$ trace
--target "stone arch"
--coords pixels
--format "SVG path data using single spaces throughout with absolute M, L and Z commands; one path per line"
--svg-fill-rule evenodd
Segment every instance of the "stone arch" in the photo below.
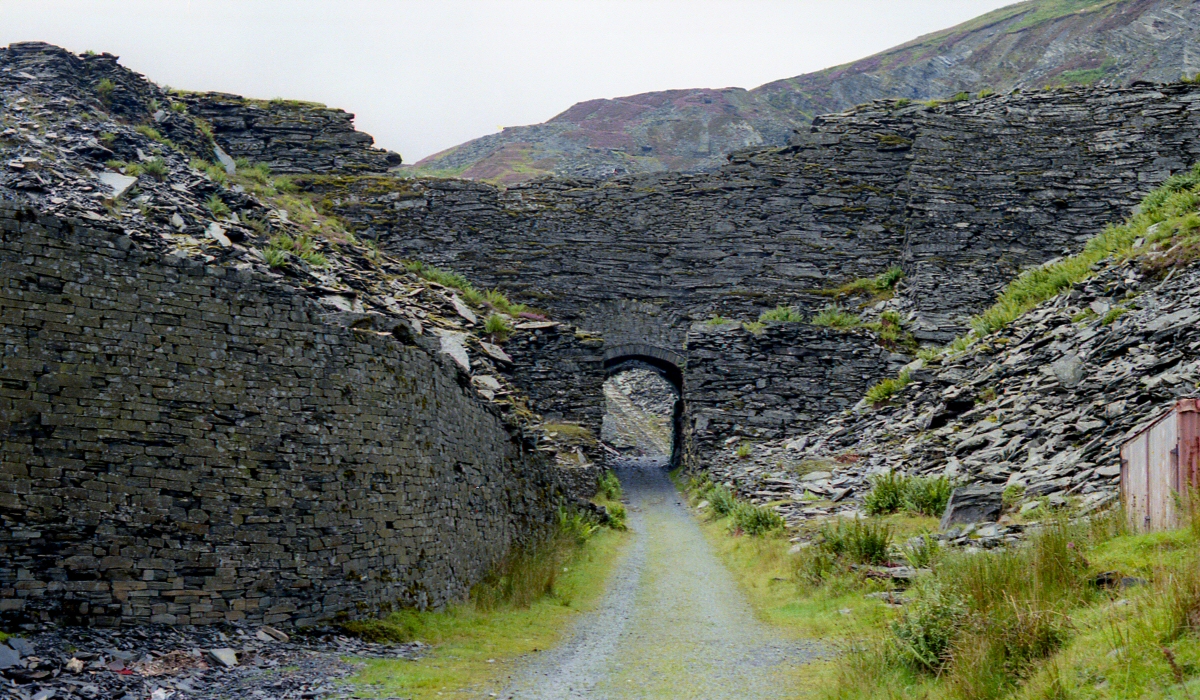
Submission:
M 607 347 L 603 355 L 603 367 L 606 378 L 633 367 L 647 367 L 656 372 L 675 388 L 676 398 L 672 414 L 672 441 L 670 463 L 672 468 L 678 467 L 688 450 L 686 428 L 687 409 L 685 400 L 684 371 L 686 367 L 686 357 L 680 353 L 670 349 L 644 343 L 626 343 Z

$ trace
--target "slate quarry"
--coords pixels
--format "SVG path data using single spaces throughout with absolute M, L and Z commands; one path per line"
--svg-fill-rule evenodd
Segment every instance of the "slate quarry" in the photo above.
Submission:
M 925 414 L 847 413 L 866 389 L 910 360 L 866 330 L 839 331 L 803 323 L 740 324 L 781 303 L 808 317 L 835 300 L 831 288 L 899 266 L 906 272 L 894 295 L 861 311 L 872 317 L 892 308 L 921 342 L 947 341 L 1016 271 L 1077 249 L 1106 224 L 1122 219 L 1145 191 L 1200 158 L 1200 87 L 1184 84 L 1013 93 L 932 107 L 887 100 L 819 119 L 787 147 L 738 152 L 718 171 L 700 175 L 670 173 L 605 181 L 545 180 L 505 189 L 459 180 L 404 180 L 388 172 L 398 158 L 373 148 L 345 113 L 302 103 L 168 92 L 101 55 L 82 57 L 40 43 L 0 51 L 1 146 L 0 335 L 0 612 L 11 619 L 180 624 L 231 623 L 306 624 L 456 600 L 513 546 L 540 536 L 560 506 L 592 495 L 602 456 L 594 446 L 558 446 L 537 424 L 572 421 L 601 434 L 605 378 L 633 360 L 654 366 L 679 392 L 672 449 L 677 463 L 707 468 L 748 494 L 836 487 L 852 509 L 866 473 L 880 468 L 949 469 L 995 484 L 1023 483 L 1032 495 L 1076 494 L 1105 503 L 1117 426 L 1081 449 L 1068 438 L 1095 429 L 1102 403 L 1124 399 L 1128 412 L 1149 411 L 1159 393 L 1183 392 L 1189 379 L 1144 386 L 1130 367 L 1176 368 L 1158 334 L 1108 360 L 1105 329 L 1069 334 L 1053 309 L 1013 325 L 1031 334 L 1002 349 L 1021 372 L 981 364 L 984 353 L 950 361 L 906 391 L 926 391 L 929 411 L 988 380 L 997 384 L 999 426 L 964 408 L 954 435 L 925 425 Z M 411 273 L 400 258 L 438 265 L 542 309 L 550 320 L 518 319 L 507 339 L 483 334 L 488 305 L 467 306 L 456 291 Z M 296 218 L 192 165 L 196 157 L 259 161 L 284 174 L 315 204 Z M 804 458 L 832 460 L 829 483 L 803 482 L 727 460 L 729 447 L 751 438 L 770 456 L 789 450 L 777 440 L 805 433 Z M 314 232 L 322 265 L 289 253 L 278 266 L 266 260 L 271 241 Z M 1100 302 L 1144 281 L 1115 271 L 1087 293 Z M 872 439 L 889 445 L 844 466 L 835 458 Z M 1129 334 L 1162 320 L 1131 311 L 1115 325 Z M 1089 394 L 1089 364 L 1104 361 L 1105 394 Z M 1059 434 L 1033 424 L 1044 412 L 1062 425 Z M 1152 307 L 1172 315 L 1182 296 Z M 322 221 L 346 221 L 354 236 Z M 799 502 L 788 517 L 807 517 Z

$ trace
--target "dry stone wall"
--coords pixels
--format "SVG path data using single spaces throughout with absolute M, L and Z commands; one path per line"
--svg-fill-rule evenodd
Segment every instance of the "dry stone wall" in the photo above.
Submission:
M 326 324 L 321 306 L 263 275 L 146 251 L 118 232 L 97 230 L 4 204 L 0 210 L 0 607 L 4 617 L 200 624 L 242 619 L 305 624 L 342 615 L 357 615 L 398 605 L 437 606 L 456 599 L 512 546 L 542 532 L 565 493 L 565 480 L 468 387 L 469 381 L 446 360 L 384 333 Z
M 1143 194 L 1170 175 L 1200 160 L 1200 86 L 1178 84 L 1117 89 L 1079 88 L 995 96 L 932 107 L 883 100 L 842 114 L 818 118 L 786 148 L 741 152 L 717 172 L 695 175 L 672 173 L 593 181 L 545 180 L 500 190 L 484 183 L 449 180 L 314 180 L 302 185 L 324 198 L 323 203 L 396 252 L 459 271 L 480 284 L 497 287 L 589 328 L 618 300 L 655 303 L 682 328 L 713 313 L 745 318 L 783 302 L 816 309 L 829 301 L 814 292 L 900 264 L 908 270 L 908 295 L 918 315 L 913 330 L 924 340 L 945 340 L 962 330 L 965 316 L 981 309 L 1018 270 L 1080 248 L 1084 239 L 1127 214 Z
M 894 375 L 908 359 L 881 348 L 873 334 L 863 330 L 843 331 L 797 323 L 768 323 L 758 334 L 746 330 L 736 323 L 716 325 L 696 324 L 689 336 L 689 356 L 684 380 L 695 448 L 702 454 L 720 449 L 720 441 L 734 437 L 772 439 L 813 430 L 825 417 L 855 405 L 869 387 L 883 376 Z

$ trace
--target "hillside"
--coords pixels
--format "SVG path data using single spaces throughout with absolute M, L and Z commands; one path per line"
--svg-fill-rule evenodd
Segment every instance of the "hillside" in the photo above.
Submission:
M 1165 82 L 1200 71 L 1200 51 L 1195 38 L 1200 30 L 1200 5 L 1182 0 L 1033 0 L 1008 7 L 850 64 L 777 81 L 749 90 L 738 88 L 673 90 L 579 103 L 544 123 L 510 128 L 427 157 L 403 171 L 413 175 L 453 176 L 509 184 L 553 174 L 580 177 L 597 177 L 668 170 L 703 171 L 719 166 L 730 152 L 752 146 L 785 144 L 793 130 L 809 124 L 815 115 L 837 112 L 874 99 L 891 97 L 925 100 L 990 89 L 997 92 L 1071 84 L 1126 84 L 1137 81 Z

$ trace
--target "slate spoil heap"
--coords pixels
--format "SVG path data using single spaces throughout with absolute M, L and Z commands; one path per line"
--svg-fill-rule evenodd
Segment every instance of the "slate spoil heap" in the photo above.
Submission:
M 1200 282 L 1200 265 L 1177 269 L 1161 280 L 1144 272 L 1140 261 L 1105 264 L 1091 279 L 1045 303 L 962 353 L 926 367 L 920 360 L 912 364 L 912 382 L 887 404 L 874 409 L 863 403 L 830 419 L 826 428 L 801 437 L 758 444 L 750 458 L 738 459 L 731 445 L 711 467 L 711 479 L 732 484 L 741 495 L 759 503 L 785 500 L 779 509 L 793 526 L 808 520 L 859 514 L 872 476 L 892 470 L 912 475 L 945 475 L 960 483 L 982 483 L 1008 488 L 1017 511 L 1034 518 L 1043 506 L 1073 504 L 1081 515 L 1093 513 L 1117 501 L 1120 470 L 1119 448 L 1126 438 L 1178 398 L 1195 395 L 1200 372 L 1200 299 L 1194 292 Z M 978 533 L 958 528 L 944 538 L 989 547 L 1015 538 L 1021 527 L 1004 518 Z
M 394 645 L 373 644 L 342 636 L 329 629 L 316 630 L 298 638 L 271 627 L 169 627 L 153 625 L 130 630 L 42 628 L 0 644 L 0 698 L 18 700 L 101 700 L 163 700 L 187 698 L 197 700 L 249 697 L 296 699 L 347 697 L 348 689 L 338 681 L 358 671 L 363 663 L 345 661 L 343 657 L 415 659 L 425 650 L 421 643 Z

